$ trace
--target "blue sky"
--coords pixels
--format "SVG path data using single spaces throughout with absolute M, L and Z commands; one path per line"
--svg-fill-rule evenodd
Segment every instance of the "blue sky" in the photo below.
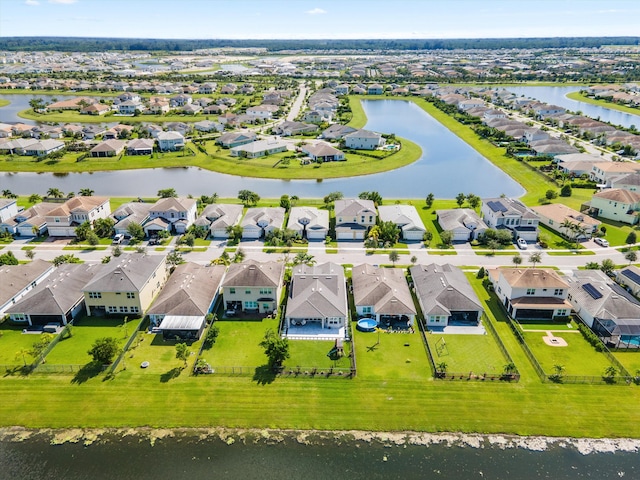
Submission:
M 261 38 L 349 38 L 453 38 L 599 36 L 640 36 L 640 0 L 322 0 L 0 0 L 0 36 L 78 36 L 146 38 Z

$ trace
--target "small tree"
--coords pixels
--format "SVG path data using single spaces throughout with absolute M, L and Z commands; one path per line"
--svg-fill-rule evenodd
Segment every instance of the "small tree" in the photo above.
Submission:
M 445 230 L 440 233 L 441 241 L 442 239 L 442 244 L 447 247 L 451 245 L 453 240 L 453 232 L 448 230 Z
M 629 250 L 629 251 L 625 253 L 625 259 L 628 260 L 629 264 L 629 265 L 637 260 L 637 252 L 633 250 Z
M 572 189 L 570 185 L 568 184 L 564 184 L 566 185 L 563 185 L 560 192 L 560 196 L 565 197 L 570 197 L 572 194 Z
M 166 260 L 169 265 L 174 266 L 175 266 L 185 262 L 181 253 L 177 251 L 173 251 L 167 255 Z
M 239 191 L 238 195 L 238 199 L 240 199 L 245 207 L 255 206 L 260 200 L 260 196 L 256 193 L 249 190 L 244 189 Z
M 18 265 L 19 263 L 18 259 L 17 259 L 12 251 L 7 251 L 9 252 L 0 255 L 0 266 L 3 265 Z
M 458 207 L 462 207 L 466 199 L 466 195 L 463 193 L 459 193 L 455 198 Z
M 268 365 L 272 368 L 280 367 L 284 361 L 290 357 L 290 356 L 288 339 L 279 337 L 272 329 L 268 329 L 265 333 L 263 340 L 260 342 L 259 346 L 263 348 L 268 359 Z
M 541 255 L 539 252 L 535 252 L 529 255 L 529 262 L 533 264 L 533 268 L 535 268 L 536 264 L 540 263 L 541 261 Z
M 112 256 L 114 257 L 118 257 L 122 255 L 122 248 L 119 246 L 117 245 L 112 248 Z
M 111 364 L 116 354 L 118 353 L 119 349 L 118 343 L 116 339 L 112 337 L 104 337 L 96 340 L 91 349 L 87 352 L 92 358 L 94 362 L 104 365 Z
M 516 254 L 512 257 L 512 261 L 514 265 L 519 266 L 522 262 L 523 260 L 521 255 L 520 254 Z
M 613 271 L 615 268 L 615 264 L 612 260 L 607 258 L 602 261 L 600 268 L 605 274 L 610 275 L 611 275 Z
M 433 238 L 433 233 L 430 231 L 428 230 L 424 233 L 423 238 L 424 242 L 429 246 Z
M 545 196 L 546 199 L 551 200 L 557 198 L 558 194 L 556 190 L 550 189 L 546 191 Z
M 54 336 L 48 333 L 40 334 L 40 337 L 32 344 L 32 348 L 30 349 L 29 353 L 32 357 L 37 358 L 42 354 L 47 347 L 53 340 Z
M 435 198 L 433 193 L 429 193 L 426 197 L 425 201 L 427 210 L 428 209 L 431 209 Z
M 209 349 L 216 343 L 217 338 L 219 335 L 219 328 L 218 326 L 214 324 L 208 330 L 203 343 L 204 343 L 204 348 Z
M 611 383 L 615 382 L 615 376 L 619 373 L 618 369 L 614 366 L 612 365 L 607 366 L 604 371 L 603 378 L 606 382 Z
M 625 243 L 628 244 L 633 244 L 637 243 L 637 236 L 636 232 L 632 231 L 631 231 L 626 238 Z
M 417 256 L 413 255 L 412 257 L 411 255 L 410 261 L 412 265 L 415 265 L 416 264 L 418 260 Z
M 281 207 L 288 211 L 290 209 L 291 205 L 291 201 L 289 196 L 285 194 L 280 197 L 280 207 Z
M 487 242 L 487 247 L 492 250 L 492 254 L 495 254 L 495 250 L 500 248 L 501 246 L 501 244 L 496 240 L 492 239 Z
M 184 368 L 186 368 L 188 359 L 191 354 L 191 352 L 186 343 L 177 343 L 175 346 L 176 350 L 175 357 L 176 358 L 183 361 L 184 363 Z
M 554 373 L 551 375 L 549 375 L 549 379 L 554 382 L 559 383 L 562 381 L 563 376 L 565 369 L 564 365 L 558 364 L 553 365 Z
M 389 254 L 389 259 L 393 264 L 395 267 L 395 264 L 398 260 L 399 262 L 400 257 L 399 253 L 395 250 L 392 250 Z
M 25 251 L 25 255 L 29 260 L 33 260 L 35 257 L 36 252 L 32 249 L 30 249 Z
M 162 198 L 177 197 L 176 189 L 172 188 L 165 188 L 167 189 L 162 189 L 158 190 L 157 195 L 158 197 Z
M 134 239 L 138 241 L 142 241 L 143 240 L 145 235 L 143 227 L 138 223 L 134 222 L 132 222 L 128 224 L 127 229 L 127 233 Z

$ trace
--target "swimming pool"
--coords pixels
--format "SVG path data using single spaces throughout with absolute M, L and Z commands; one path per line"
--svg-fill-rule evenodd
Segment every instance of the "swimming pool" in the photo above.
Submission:
M 356 328 L 360 331 L 365 332 L 373 332 L 376 330 L 377 324 L 378 324 L 376 320 L 371 318 L 363 318 L 357 322 Z
M 620 341 L 629 345 L 631 345 L 640 346 L 640 337 L 636 336 L 634 336 L 624 335 L 620 337 Z

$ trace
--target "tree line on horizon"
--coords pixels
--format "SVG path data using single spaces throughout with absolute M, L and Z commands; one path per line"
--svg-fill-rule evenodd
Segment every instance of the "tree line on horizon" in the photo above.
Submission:
M 0 50 L 9 51 L 44 51 L 49 50 L 75 52 L 104 51 L 188 51 L 200 49 L 229 47 L 242 48 L 264 48 L 272 52 L 289 50 L 416 50 L 493 49 L 544 48 L 595 48 L 608 45 L 629 46 L 640 46 L 640 37 L 560 37 L 514 38 L 450 39 L 323 39 L 294 40 L 290 39 L 207 39 L 151 39 L 117 38 L 65 37 L 2 37 L 0 41 Z

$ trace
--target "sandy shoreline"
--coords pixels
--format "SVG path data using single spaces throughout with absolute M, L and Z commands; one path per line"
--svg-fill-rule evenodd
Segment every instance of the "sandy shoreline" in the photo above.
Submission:
M 86 446 L 99 442 L 112 442 L 118 438 L 137 437 L 142 441 L 147 441 L 153 446 L 158 439 L 188 439 L 200 441 L 221 441 L 230 446 L 237 442 L 244 444 L 275 444 L 291 441 L 304 445 L 321 445 L 325 443 L 376 443 L 391 447 L 409 445 L 421 446 L 440 445 L 451 447 L 515 449 L 522 449 L 541 452 L 554 447 L 572 448 L 584 455 L 595 453 L 640 452 L 640 439 L 622 438 L 604 438 L 598 439 L 558 437 L 504 435 L 495 434 L 489 435 L 451 433 L 389 432 L 293 430 L 210 428 L 183 428 L 161 429 L 143 427 L 139 428 L 78 429 L 29 429 L 21 427 L 0 427 L 0 442 L 21 442 L 31 440 L 47 441 L 50 445 L 59 445 L 67 443 L 81 443 Z

